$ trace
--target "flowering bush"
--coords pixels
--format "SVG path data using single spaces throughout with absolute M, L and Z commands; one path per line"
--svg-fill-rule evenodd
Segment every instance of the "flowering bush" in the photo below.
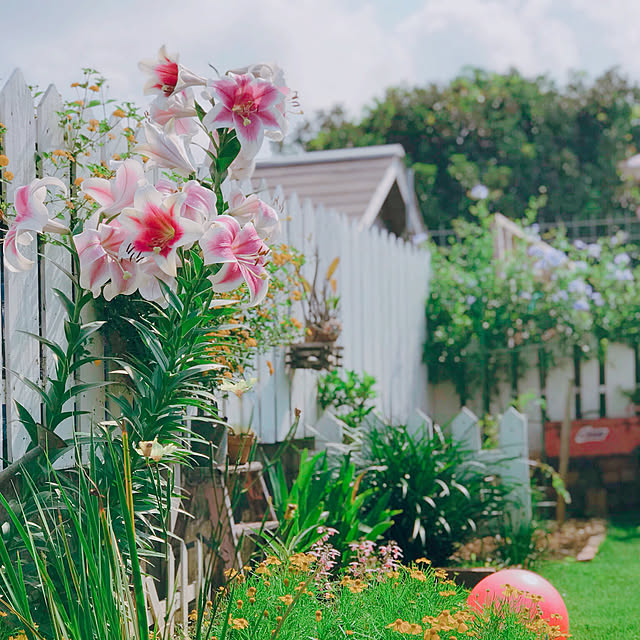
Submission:
M 162 48 L 156 60 L 140 64 L 148 76 L 145 92 L 157 94 L 142 125 L 146 141 L 129 148 L 131 158 L 113 160 L 112 169 L 95 167 L 94 175 L 69 186 L 58 177 L 45 176 L 17 189 L 14 202 L 9 208 L 15 210 L 5 237 L 4 262 L 11 271 L 25 271 L 33 267 L 23 248 L 33 241 L 33 233 L 53 234 L 48 237 L 70 251 L 79 275 L 77 287 L 109 302 L 119 296 L 137 296 L 155 305 L 155 312 L 132 322 L 155 366 L 160 366 L 166 375 L 170 369 L 181 368 L 189 352 L 179 353 L 186 343 L 193 349 L 197 344 L 197 365 L 180 382 L 190 384 L 207 371 L 220 372 L 207 380 L 233 375 L 232 343 L 238 342 L 232 326 L 253 318 L 253 326 L 266 326 L 255 321 L 263 316 L 252 310 L 267 297 L 270 279 L 277 283 L 275 294 L 281 296 L 292 279 L 295 265 L 282 277 L 284 263 L 270 267 L 271 251 L 267 241 L 278 230 L 278 212 L 254 194 L 243 193 L 237 180 L 250 174 L 251 164 L 265 136 L 280 139 L 286 131 L 288 106 L 295 98 L 283 83 L 281 70 L 265 65 L 228 73 L 224 78 L 203 79 L 180 64 Z M 96 106 L 84 99 L 73 101 L 61 113 L 70 149 L 49 156 L 55 165 L 61 159 L 77 164 L 90 145 L 110 134 L 102 121 L 86 120 L 84 108 Z M 152 381 L 141 383 L 150 365 L 136 359 L 138 366 L 123 369 L 139 394 L 155 388 Z M 128 418 L 134 422 L 140 439 L 150 440 L 160 434 L 155 426 L 144 429 L 143 423 L 156 418 L 156 409 L 149 416 L 133 415 L 141 410 L 130 405 Z M 250 336 L 251 320 L 241 330 L 245 346 L 257 346 L 258 340 L 282 338 L 282 334 L 296 328 L 288 321 L 278 319 L 278 335 Z M 101 90 L 102 79 L 94 79 L 91 69 L 79 87 L 87 93 Z M 51 214 L 48 205 L 54 191 L 65 205 Z M 117 117 L 136 116 L 130 104 L 113 112 Z M 129 144 L 133 140 L 134 129 L 125 127 L 125 133 Z M 164 432 L 165 437 L 178 432 L 176 425 Z M 206 336 L 213 337 L 206 355 Z M 200 395 L 200 407 L 211 409 Z M 166 170 L 159 177 L 151 169 Z
M 227 364 L 216 362 L 210 353 L 236 337 L 218 335 L 236 314 L 249 313 L 268 297 L 270 241 L 279 224 L 277 211 L 254 194 L 242 193 L 237 180 L 247 177 L 265 135 L 279 139 L 287 130 L 287 109 L 294 99 L 277 68 L 262 64 L 209 80 L 195 75 L 162 48 L 157 60 L 140 65 L 149 75 L 145 91 L 157 94 L 141 127 L 147 140 L 107 167 L 93 167 L 94 175 L 83 180 L 49 175 L 17 188 L 13 202 L 5 206 L 11 220 L 3 242 L 5 267 L 19 273 L 35 266 L 25 250 L 39 233 L 69 252 L 73 296 L 57 292 L 66 312 L 64 346 L 41 338 L 42 346 L 52 352 L 57 366 L 42 389 L 32 381 L 28 385 L 40 395 L 44 410 L 35 415 L 18 405 L 19 416 L 32 441 L 25 457 L 42 456 L 43 478 L 23 474 L 28 509 L 16 504 L 2 563 L 19 565 L 19 575 L 1 581 L 2 607 L 20 615 L 30 637 L 39 637 L 38 626 L 66 639 L 148 637 L 149 628 L 137 552 L 160 538 L 169 549 L 169 516 L 174 495 L 172 465 L 188 458 L 185 410 L 193 406 L 215 421 L 218 413 L 211 390 L 225 376 Z M 104 323 L 82 320 L 92 299 L 107 301 L 135 294 L 147 302 L 146 312 L 128 320 L 141 342 L 143 355 L 115 354 L 120 374 L 129 382 L 127 394 L 110 393 L 112 421 L 103 422 L 86 443 L 84 433 L 64 441 L 59 434 L 61 423 L 84 413 L 68 403 L 97 385 L 77 380 L 82 366 L 94 359 L 87 345 Z M 95 133 L 97 143 L 107 134 L 100 122 L 85 118 L 83 102 L 62 113 L 69 149 L 47 158 L 55 167 L 76 165 L 91 140 L 84 132 Z M 54 472 L 49 461 L 71 446 L 77 445 L 76 466 L 66 473 L 85 493 L 61 491 L 63 479 Z M 103 611 L 99 599 L 118 596 L 108 622 L 76 613 L 80 610 Z M 49 543 L 58 549 L 54 576 L 40 561 Z M 96 546 L 85 556 L 84 519 L 94 527 Z M 91 573 L 81 585 L 75 579 L 94 565 L 111 568 L 101 576 Z M 47 540 L 30 532 L 45 522 L 53 529 Z M 92 456 L 90 469 L 80 464 L 89 450 Z M 31 615 L 31 600 L 39 600 L 35 618 Z M 113 115 L 124 119 L 128 112 L 118 107 Z M 20 522 L 31 513 L 36 524 Z M 33 577 L 31 590 L 21 576 Z M 94 92 L 93 85 L 87 79 L 85 91 Z
M 485 381 L 485 403 L 489 402 L 489 380 L 498 381 L 501 372 L 512 370 L 524 362 L 520 355 L 525 349 L 542 347 L 547 355 L 571 352 L 575 347 L 585 354 L 605 345 L 607 341 L 633 342 L 637 340 L 640 298 L 640 288 L 636 284 L 640 275 L 636 266 L 637 248 L 623 242 L 620 235 L 588 245 L 580 242 L 571 244 L 561 230 L 542 242 L 533 221 L 538 204 L 534 203 L 522 226 L 530 241 L 517 244 L 501 261 L 495 257 L 492 219 L 482 202 L 473 208 L 476 218 L 475 222 L 456 221 L 457 241 L 444 248 L 432 246 L 432 290 L 427 305 L 428 332 L 424 354 L 433 381 L 451 380 L 455 383 L 462 402 L 468 397 L 474 384 Z

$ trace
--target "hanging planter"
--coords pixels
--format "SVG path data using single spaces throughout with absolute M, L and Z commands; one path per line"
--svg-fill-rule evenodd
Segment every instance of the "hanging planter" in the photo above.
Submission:
M 288 350 L 286 362 L 289 367 L 293 369 L 302 369 L 325 370 L 336 368 L 341 366 L 343 348 L 335 344 L 335 341 L 321 341 L 317 342 L 308 342 L 291 345 Z
M 343 329 L 339 317 L 339 297 L 336 293 L 337 285 L 333 276 L 339 264 L 338 256 L 330 264 L 321 286 L 318 280 L 318 255 L 316 250 L 314 276 L 311 284 L 299 273 L 300 280 L 303 284 L 305 295 L 303 302 L 303 309 L 306 322 L 305 343 L 291 345 L 288 350 L 286 362 L 291 369 L 305 369 L 322 370 L 335 368 L 341 366 L 342 347 L 336 345 L 336 341 Z

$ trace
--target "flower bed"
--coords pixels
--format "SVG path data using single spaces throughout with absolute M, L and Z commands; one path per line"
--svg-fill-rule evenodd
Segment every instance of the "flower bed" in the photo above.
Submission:
M 315 555 L 299 553 L 283 562 L 275 557 L 270 557 L 245 574 L 234 574 L 217 606 L 211 602 L 200 621 L 194 613 L 191 637 L 271 639 L 315 638 L 319 640 L 349 637 L 355 639 L 391 639 L 407 634 L 434 640 L 474 638 L 510 640 L 521 639 L 554 638 L 558 635 L 545 621 L 503 607 L 481 614 L 475 612 L 466 605 L 467 591 L 448 579 L 444 571 L 432 568 L 427 560 L 421 560 L 410 566 L 378 567 L 358 573 L 351 568 L 334 579 L 327 579 Z

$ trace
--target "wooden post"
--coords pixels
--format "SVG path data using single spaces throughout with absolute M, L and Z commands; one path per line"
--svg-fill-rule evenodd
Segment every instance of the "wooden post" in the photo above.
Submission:
M 566 482 L 568 471 L 570 452 L 571 418 L 571 407 L 574 390 L 574 383 L 573 379 L 569 379 L 568 384 L 564 418 L 561 427 L 560 437 L 559 474 L 563 482 Z M 566 505 L 562 496 L 559 494 L 557 498 L 556 517 L 558 523 L 560 524 L 564 522 L 566 515 Z

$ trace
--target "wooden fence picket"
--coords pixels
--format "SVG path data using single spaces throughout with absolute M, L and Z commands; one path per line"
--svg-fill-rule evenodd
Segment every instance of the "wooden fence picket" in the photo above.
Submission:
M 36 393 L 25 385 L 22 378 L 26 378 L 37 383 L 41 380 L 40 361 L 40 351 L 38 342 L 23 332 L 30 332 L 38 335 L 40 331 L 40 310 L 37 244 L 34 236 L 34 241 L 30 246 L 21 248 L 24 255 L 35 263 L 35 268 L 27 272 L 13 273 L 3 265 L 4 281 L 4 326 L 5 354 L 6 396 L 5 401 L 7 458 L 11 460 L 19 458 L 26 450 L 29 443 L 29 437 L 18 421 L 15 402 L 20 402 L 38 418 L 40 414 L 40 403 Z M 7 201 L 13 202 L 17 188 L 30 183 L 35 177 L 35 157 L 36 131 L 34 106 L 31 92 L 20 71 L 15 70 L 0 93 L 0 120 L 7 128 L 3 141 L 4 154 L 8 156 L 14 178 L 4 195 Z

